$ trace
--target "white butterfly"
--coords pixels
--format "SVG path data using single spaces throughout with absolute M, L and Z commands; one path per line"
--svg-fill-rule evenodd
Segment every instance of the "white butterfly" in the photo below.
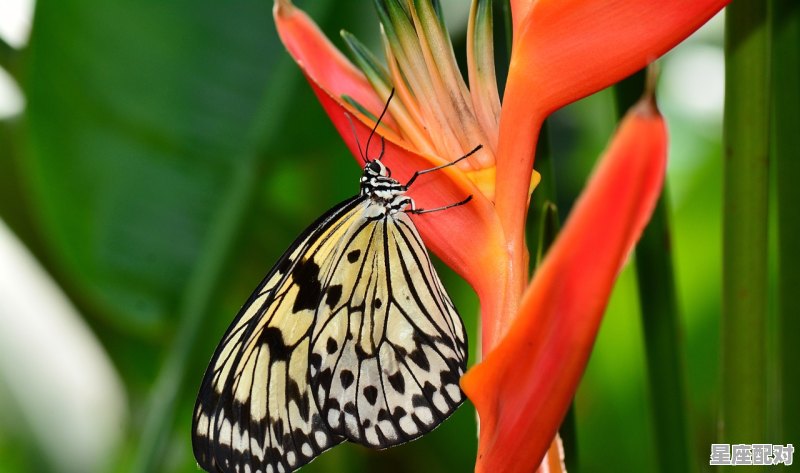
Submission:
M 460 202 L 432 210 L 417 209 L 413 200 L 404 193 L 418 176 L 458 162 L 418 172 L 405 185 L 390 177 L 390 170 L 380 161 L 382 155 L 373 160 L 365 158 L 360 194 L 336 206 L 313 223 L 285 252 L 244 305 L 216 349 L 203 379 L 193 417 L 193 450 L 199 465 L 209 472 L 280 473 L 293 471 L 345 439 L 374 448 L 385 448 L 413 440 L 435 428 L 465 400 L 458 383 L 466 368 L 467 345 L 464 327 L 433 266 L 409 213 L 420 214 L 467 203 L 471 196 Z

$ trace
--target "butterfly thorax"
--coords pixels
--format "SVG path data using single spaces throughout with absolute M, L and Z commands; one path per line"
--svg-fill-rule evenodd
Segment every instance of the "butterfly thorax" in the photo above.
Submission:
M 367 196 L 369 203 L 367 210 L 368 218 L 373 219 L 385 218 L 403 211 L 409 206 L 414 209 L 414 201 L 405 194 L 407 188 L 397 180 L 391 177 L 388 169 L 379 160 L 369 162 L 365 165 L 363 174 L 360 180 L 361 186 L 360 196 Z

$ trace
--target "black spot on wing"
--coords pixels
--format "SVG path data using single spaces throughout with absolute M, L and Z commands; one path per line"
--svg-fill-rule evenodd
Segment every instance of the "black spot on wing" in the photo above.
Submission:
M 309 357 L 310 366 L 314 368 L 315 370 L 319 370 L 320 367 L 322 362 L 322 356 L 316 353 L 311 353 Z
M 400 419 L 407 415 L 407 414 L 406 410 L 399 406 L 397 406 L 392 413 L 393 419 L 394 417 L 395 422 L 399 422 Z
M 386 409 L 380 409 L 378 413 L 377 417 L 379 421 L 387 421 L 391 422 L 393 420 L 392 419 L 389 413 Z
M 427 398 L 426 398 L 422 395 L 418 394 L 414 394 L 412 397 L 412 406 L 416 408 L 424 407 L 428 407 L 429 406 L 429 402 Z
M 338 400 L 339 399 L 331 398 L 326 398 L 325 405 L 323 406 L 323 410 L 328 411 L 328 410 L 332 410 L 336 411 L 340 410 L 340 404 Z
M 287 257 L 286 257 L 279 262 L 276 268 L 277 272 L 281 274 L 286 274 L 289 270 L 290 269 L 293 262 L 291 258 Z
M 410 359 L 421 368 L 426 371 L 430 371 L 430 365 L 429 361 L 422 348 L 418 347 L 411 352 L 409 356 Z
M 331 386 L 333 378 L 333 374 L 330 368 L 325 368 L 327 369 L 321 371 L 316 378 L 316 383 L 326 392 L 330 391 Z
M 341 382 L 344 389 L 347 389 L 354 382 L 355 378 L 353 372 L 346 369 L 341 372 L 340 377 Z
M 359 259 L 361 252 L 359 249 L 356 249 L 351 251 L 347 254 L 347 258 L 350 263 L 355 263 Z
M 271 362 L 280 361 L 288 361 L 288 360 L 293 350 L 285 344 L 281 330 L 275 327 L 266 327 L 263 331 L 259 339 L 260 342 L 268 346 L 270 355 Z
M 326 345 L 326 349 L 328 354 L 333 354 L 337 351 L 338 347 L 338 344 L 335 339 L 331 337 L 330 339 L 329 337 Z
M 298 312 L 302 310 L 315 310 L 319 305 L 322 293 L 321 284 L 319 277 L 319 266 L 310 259 L 309 260 L 298 262 L 292 273 L 293 282 L 298 285 L 298 293 L 292 308 L 292 312 Z
M 399 346 L 393 346 L 395 354 L 395 357 L 398 361 L 403 362 L 408 355 L 408 353 L 403 347 Z
M 422 389 L 424 396 L 428 399 L 432 399 L 433 395 L 437 392 L 438 389 L 434 385 L 427 381 L 426 381 Z
M 342 286 L 337 284 L 338 285 L 333 285 L 329 286 L 326 290 L 326 304 L 332 308 L 336 306 L 341 299 L 342 293 Z
M 378 392 L 377 388 L 371 385 L 364 387 L 363 392 L 364 396 L 370 404 L 374 406 L 377 400 Z
M 387 377 L 390 384 L 394 389 L 396 391 L 401 394 L 405 393 L 405 380 L 401 372 L 397 372 Z
M 440 378 L 442 385 L 452 384 L 457 385 L 459 384 L 460 378 L 459 374 L 451 370 L 446 370 L 441 372 Z

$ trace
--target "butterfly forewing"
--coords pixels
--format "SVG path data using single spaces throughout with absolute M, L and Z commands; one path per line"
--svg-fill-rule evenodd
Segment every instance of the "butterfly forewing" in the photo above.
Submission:
M 196 459 L 202 468 L 214 472 L 258 471 L 275 473 L 292 471 L 344 439 L 332 434 L 320 417 L 308 383 L 309 347 L 311 329 L 322 292 L 319 269 L 335 240 L 331 235 L 348 224 L 361 197 L 342 203 L 317 221 L 286 252 L 246 303 L 218 346 L 203 380 L 194 413 L 193 444 Z

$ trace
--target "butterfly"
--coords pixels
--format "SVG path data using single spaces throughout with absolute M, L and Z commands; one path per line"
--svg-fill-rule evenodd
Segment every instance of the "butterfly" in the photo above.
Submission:
M 332 208 L 304 231 L 276 263 L 243 306 L 216 349 L 202 381 L 193 416 L 193 451 L 199 466 L 212 473 L 288 473 L 304 465 L 323 452 L 345 440 L 380 449 L 408 442 L 434 429 L 465 400 L 458 383 L 467 366 L 467 341 L 464 326 L 441 282 L 409 214 L 423 214 L 467 203 L 471 198 L 436 209 L 420 210 L 406 192 L 418 176 L 452 165 L 476 152 L 480 146 L 453 162 L 415 173 L 405 185 L 394 179 L 382 160 L 384 145 L 377 159 L 368 159 L 368 139 L 359 194 Z

